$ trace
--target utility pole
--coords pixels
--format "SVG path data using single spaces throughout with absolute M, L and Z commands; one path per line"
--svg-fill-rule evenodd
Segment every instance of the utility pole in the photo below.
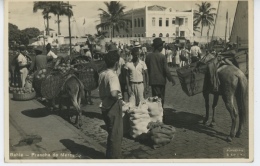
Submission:
M 69 37 L 70 47 L 70 51 L 69 49 L 70 53 L 70 57 L 72 52 L 71 43 L 71 32 L 70 19 L 69 6 L 70 8 L 69 4 L 69 0 L 68 2 L 68 14 L 69 12 L 68 17 L 69 31 Z
M 225 34 L 225 44 L 227 40 L 226 39 L 227 34 L 227 30 L 228 16 L 228 10 L 226 13 L 226 21 Z

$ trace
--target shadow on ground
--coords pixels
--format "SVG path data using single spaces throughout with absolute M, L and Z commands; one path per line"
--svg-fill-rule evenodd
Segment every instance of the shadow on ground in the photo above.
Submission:
M 29 117 L 34 118 L 40 118 L 48 116 L 51 114 L 52 114 L 49 110 L 48 108 L 39 108 L 35 109 L 31 109 L 22 111 L 22 114 Z
M 209 136 L 218 138 L 223 140 L 226 141 L 225 137 L 228 135 L 218 131 L 213 128 L 206 125 L 202 124 L 203 118 L 202 116 L 196 114 L 185 112 L 181 112 L 170 108 L 166 108 L 164 111 L 165 120 L 165 124 L 174 126 L 174 127 L 178 128 L 191 130 L 199 133 L 203 133 L 209 135 Z
M 81 155 L 80 159 L 104 159 L 105 157 L 105 155 L 101 152 L 95 150 L 95 149 L 88 147 L 87 146 L 78 144 L 73 141 L 69 139 L 63 139 L 59 141 L 62 143 L 69 151 L 70 149 L 71 154 L 77 155 Z
M 92 119 L 96 118 L 102 120 L 103 120 L 102 114 L 101 113 L 91 112 L 83 112 L 83 115 L 87 117 Z

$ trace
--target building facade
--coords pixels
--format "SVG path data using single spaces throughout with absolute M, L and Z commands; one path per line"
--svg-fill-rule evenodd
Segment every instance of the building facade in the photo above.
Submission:
M 125 12 L 125 19 L 131 20 L 127 25 L 128 32 L 122 28 L 118 31 L 120 32 L 114 31 L 114 37 L 193 37 L 193 10 L 185 11 L 178 11 L 174 10 L 170 7 L 168 8 L 156 5 L 152 6 L 135 9 Z M 105 27 L 100 30 L 107 33 L 106 37 L 111 37 L 111 27 Z M 101 22 L 104 22 L 104 19 L 101 18 Z

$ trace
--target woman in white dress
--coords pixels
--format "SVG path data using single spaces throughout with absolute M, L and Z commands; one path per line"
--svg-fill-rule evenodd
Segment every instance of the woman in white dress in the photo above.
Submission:
M 175 62 L 177 67 L 179 67 L 180 63 L 180 50 L 178 45 L 176 46 L 177 48 L 176 49 Z
M 167 46 L 166 51 L 167 61 L 168 67 L 172 67 L 172 55 L 173 57 L 172 52 L 169 46 Z

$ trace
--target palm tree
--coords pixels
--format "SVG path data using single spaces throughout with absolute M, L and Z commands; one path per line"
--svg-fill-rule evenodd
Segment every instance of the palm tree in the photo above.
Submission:
M 125 14 L 124 15 L 124 10 L 126 7 L 122 5 L 119 1 L 111 1 L 109 2 L 104 2 L 107 8 L 107 11 L 103 9 L 99 8 L 98 10 L 102 12 L 101 15 L 101 16 L 104 21 L 103 21 L 95 27 L 98 28 L 96 29 L 107 27 L 107 26 L 110 27 L 111 32 L 111 41 L 113 36 L 114 38 L 114 31 L 115 29 L 118 33 L 120 28 L 121 28 L 128 32 L 127 25 L 128 22 L 131 22 L 131 20 L 127 19 L 124 18 Z
M 193 34 L 195 37 L 195 32 L 200 32 L 200 27 L 199 27 L 194 24 L 193 25 Z
M 51 7 L 51 3 L 53 2 L 50 2 L 46 1 L 48 2 L 42 1 L 36 1 L 35 3 L 34 1 L 33 11 L 35 14 L 38 10 L 42 10 L 42 14 L 45 21 L 46 18 L 47 23 L 46 32 L 47 30 L 47 35 L 49 35 L 49 20 L 51 17 L 49 16 Z
M 55 21 L 58 25 L 58 35 L 62 34 L 60 32 L 60 21 L 61 23 L 60 16 L 62 16 L 63 15 L 71 17 L 72 16 L 73 16 L 72 6 L 65 3 L 61 1 L 55 1 L 57 2 L 52 2 L 50 12 L 57 16 L 57 20 Z
M 194 25 L 197 26 L 200 24 L 201 26 L 201 35 L 202 37 L 203 27 L 207 26 L 205 27 L 209 27 L 213 25 L 214 25 L 214 18 L 215 20 L 214 16 L 217 14 L 213 12 L 217 9 L 210 6 L 212 6 L 211 3 L 207 2 L 203 2 L 200 4 L 196 4 L 199 8 L 198 12 L 196 9 L 194 12 Z

